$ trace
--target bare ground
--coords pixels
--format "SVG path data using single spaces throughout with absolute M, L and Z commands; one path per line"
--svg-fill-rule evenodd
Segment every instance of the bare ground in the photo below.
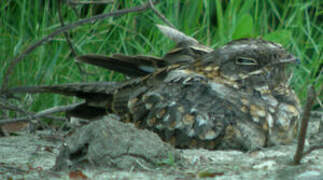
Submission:
M 178 150 L 161 141 L 157 135 L 149 131 L 136 129 L 133 125 L 121 123 L 113 116 L 108 116 L 100 120 L 93 122 L 76 130 L 64 138 L 56 138 L 64 135 L 51 134 L 45 131 L 17 136 L 0 137 L 0 179 L 144 179 L 196 179 L 200 178 L 207 179 L 303 179 L 323 179 L 323 149 L 315 150 L 304 158 L 300 165 L 292 165 L 292 159 L 296 149 L 296 143 L 289 145 L 271 147 L 252 152 L 228 151 L 210 151 L 202 149 L 190 150 Z M 323 143 L 322 119 L 311 121 L 307 144 L 307 148 L 312 144 Z

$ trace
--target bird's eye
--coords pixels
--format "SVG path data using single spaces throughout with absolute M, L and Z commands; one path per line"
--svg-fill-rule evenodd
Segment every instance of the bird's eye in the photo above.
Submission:
M 251 66 L 254 65 L 258 65 L 257 61 L 255 59 L 244 57 L 238 57 L 236 60 L 236 64 L 241 65 Z

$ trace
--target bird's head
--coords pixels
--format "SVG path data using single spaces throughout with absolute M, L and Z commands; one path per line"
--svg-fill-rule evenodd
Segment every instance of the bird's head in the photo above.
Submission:
M 289 53 L 279 44 L 259 39 L 241 39 L 233 41 L 205 56 L 201 61 L 197 62 L 197 71 L 205 71 L 204 75 L 207 75 L 208 78 L 217 77 L 221 77 L 218 79 L 226 79 L 227 81 L 240 88 L 248 88 L 252 87 L 258 89 L 263 89 L 263 91 L 274 90 L 284 84 L 286 84 L 291 74 L 286 68 L 286 64 L 294 63 L 299 60 Z

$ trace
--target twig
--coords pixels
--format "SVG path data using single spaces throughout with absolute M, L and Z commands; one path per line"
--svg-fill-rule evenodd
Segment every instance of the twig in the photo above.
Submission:
M 71 50 L 71 51 L 73 58 L 77 56 L 78 56 L 76 50 L 74 48 L 68 32 L 64 32 L 64 35 L 67 43 Z M 61 5 L 63 0 L 59 0 L 58 3 L 58 12 L 59 20 L 62 28 L 63 27 L 65 26 L 63 17 L 62 16 L 62 10 L 61 12 L 62 7 Z M 79 63 L 76 63 L 76 67 L 77 65 L 79 72 L 80 70 L 80 74 L 82 78 L 82 80 L 84 80 L 83 75 L 87 76 L 88 74 L 82 67 Z
M 323 149 L 323 144 L 319 144 L 321 145 L 315 145 L 311 146 L 308 150 L 303 153 L 303 156 L 305 156 L 311 153 L 312 151 L 320 149 Z M 323 90 L 323 85 L 321 85 L 320 88 L 319 92 L 316 94 L 316 99 L 319 100 L 319 96 L 320 96 Z M 322 113 L 318 112 L 312 112 L 312 115 L 322 117 Z M 320 105 L 321 107 L 321 104 Z
M 4 98 L 0 98 L 1 102 L 0 103 L 0 107 L 3 109 L 5 109 L 18 112 L 22 113 L 29 116 L 34 116 L 34 113 L 33 112 L 29 112 L 24 110 L 23 109 L 9 103 L 8 102 L 4 103 L 3 102 L 6 101 Z M 50 119 L 62 121 L 67 119 L 65 118 L 49 115 L 47 115 L 43 117 Z
M 321 84 L 319 91 L 317 95 L 317 98 L 316 99 L 321 108 L 323 108 L 322 100 L 320 98 L 321 94 L 323 91 L 323 84 Z
M 298 142 L 296 152 L 294 156 L 294 163 L 296 164 L 300 164 L 300 160 L 301 160 L 304 154 L 303 153 L 305 140 L 308 123 L 310 115 L 311 109 L 313 105 L 315 97 L 315 90 L 313 85 L 312 85 L 308 88 L 307 95 L 307 99 L 306 104 L 304 108 L 303 115 L 301 122 L 300 131 L 298 137 Z
M 19 56 L 11 60 L 6 72 L 5 71 L 3 82 L 1 89 L 3 90 L 7 89 L 8 85 L 9 77 L 17 63 L 18 63 L 23 60 L 24 57 L 30 53 L 35 49 L 46 42 L 50 41 L 52 38 L 59 34 L 87 23 L 97 21 L 112 16 L 118 16 L 129 13 L 134 12 L 141 12 L 146 10 L 150 8 L 151 7 L 149 3 L 146 4 L 141 6 L 137 6 L 133 8 L 124 9 L 104 14 L 102 14 L 81 20 L 76 22 L 57 29 L 56 31 L 50 34 L 44 38 L 31 45 L 30 47 L 23 51 L 23 53 Z
M 72 55 L 74 56 L 72 57 L 76 57 L 77 55 L 77 54 L 70 39 L 69 34 L 66 30 L 64 33 L 64 35 L 66 40 L 69 47 L 70 47 Z M 63 27 L 65 26 L 63 16 L 62 18 L 62 13 L 61 8 L 62 0 L 59 0 L 58 3 L 58 10 L 59 20 L 62 28 Z
M 9 102 L 4 103 L 4 101 L 7 101 L 3 98 L 0 98 L 1 99 L 0 106 L 2 109 L 5 109 L 18 112 L 28 115 L 30 115 L 30 113 L 14 105 L 7 103 Z
M 74 109 L 77 106 L 83 104 L 83 102 L 79 103 L 75 103 L 70 105 L 63 106 L 59 106 L 47 109 L 37 113 L 35 115 L 31 115 L 23 117 L 16 118 L 10 119 L 6 119 L 0 120 L 0 125 L 3 124 L 13 123 L 18 122 L 22 122 L 29 121 L 35 118 L 38 118 L 46 116 L 50 114 L 51 114 L 59 112 L 63 112 Z
M 68 0 L 67 3 L 73 5 L 92 4 L 109 4 L 114 2 L 114 0 L 110 0 L 94 1 L 76 1 Z
M 26 111 L 19 107 L 11 104 L 4 98 L 0 98 L 1 102 L 0 103 L 0 108 L 5 109 L 22 113 L 26 115 L 26 117 L 28 117 L 31 119 L 27 120 L 33 123 L 40 123 L 40 127 L 41 125 L 44 129 L 44 127 L 48 125 L 45 124 L 41 121 L 40 120 L 41 117 L 35 117 L 35 113 Z M 55 116 L 49 115 L 44 115 L 43 117 L 45 118 L 52 119 L 56 121 L 66 121 L 67 119 L 67 118 Z M 9 117 L 4 117 L 7 119 L 9 119 Z M 11 122 L 9 123 L 4 123 L 6 124 L 10 124 Z M 1 119 L 0 121 L 0 126 L 1 124 Z M 21 121 L 24 122 L 26 121 Z
M 148 0 L 149 2 L 150 7 L 157 16 L 165 22 L 163 23 L 165 23 L 169 26 L 176 29 L 174 25 L 169 21 L 168 20 L 165 16 L 156 9 L 153 2 L 151 1 L 153 0 Z
M 52 115 L 44 115 L 43 117 L 45 118 L 54 120 L 59 121 L 66 121 L 69 120 L 65 117 L 61 117 Z M 40 118 L 39 116 L 38 118 Z
M 317 145 L 311 146 L 308 150 L 303 153 L 303 156 L 310 154 L 312 151 L 319 149 L 323 149 L 323 144 L 319 145 Z

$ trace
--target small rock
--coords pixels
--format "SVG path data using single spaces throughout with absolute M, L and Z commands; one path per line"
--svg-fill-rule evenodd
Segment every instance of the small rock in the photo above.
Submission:
M 133 124 L 126 124 L 118 120 L 118 117 L 110 115 L 99 120 L 92 122 L 89 124 L 80 128 L 70 137 L 65 142 L 65 150 L 61 150 L 61 154 L 66 154 L 66 147 L 68 150 L 68 158 L 72 161 L 74 165 L 80 164 L 82 162 L 90 162 L 92 165 L 119 168 L 124 169 L 139 168 L 144 169 L 153 167 L 169 158 L 170 155 L 178 159 L 179 155 L 173 147 L 165 143 L 154 133 L 150 131 L 137 129 Z M 62 161 L 62 156 L 57 163 Z M 55 167 L 59 169 L 65 168 Z

